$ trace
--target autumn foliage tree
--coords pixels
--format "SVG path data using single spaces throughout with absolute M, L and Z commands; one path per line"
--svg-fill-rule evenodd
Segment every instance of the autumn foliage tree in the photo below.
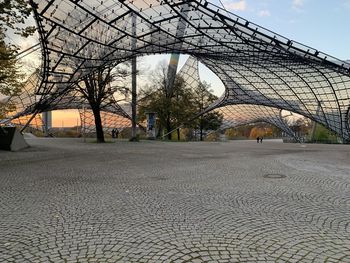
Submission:
M 0 2 L 0 94 L 7 96 L 17 95 L 24 85 L 24 79 L 25 75 L 20 71 L 21 65 L 16 58 L 19 47 L 6 40 L 6 34 L 11 31 L 12 33 L 21 35 L 23 37 L 27 37 L 35 32 L 35 27 L 26 25 L 26 21 L 31 13 L 31 9 L 25 0 L 4 0 Z M 8 111 L 14 110 L 14 105 L 5 104 L 0 106 L 0 117 L 4 117 L 3 115 Z
M 200 82 L 198 86 L 194 89 L 193 93 L 194 97 L 194 106 L 197 112 L 202 112 L 214 102 L 219 98 L 213 94 L 211 89 L 210 91 L 210 85 L 205 82 Z M 216 111 L 212 111 L 200 116 L 195 122 L 195 128 L 199 129 L 200 135 L 200 140 L 203 141 L 203 131 L 208 130 L 216 130 L 222 125 L 223 115 Z
M 23 80 L 24 78 L 24 74 L 20 72 L 20 66 L 18 62 L 15 57 L 17 50 L 17 48 L 11 45 L 6 43 L 4 35 L 0 30 L 0 94 L 7 96 L 13 96 L 19 93 L 22 88 L 24 84 Z M 3 118 L 6 112 L 14 110 L 15 105 L 8 104 L 0 105 L 0 118 Z
M 15 33 L 20 35 L 24 37 L 27 37 L 35 32 L 35 26 L 28 26 L 26 23 L 28 18 L 31 14 L 31 8 L 28 4 L 28 1 L 24 0 L 4 0 L 0 2 L 0 29 L 4 34 L 9 29 Z
M 167 137 L 171 141 L 171 131 L 193 116 L 193 98 L 191 89 L 185 85 L 183 78 L 176 76 L 173 88 L 169 91 L 167 84 L 167 69 L 166 65 L 160 65 L 154 74 L 153 73 L 152 85 L 145 86 L 141 93 L 142 98 L 139 102 L 139 120 L 145 120 L 145 112 L 156 112 L 158 119 L 158 126 L 159 130 L 164 129 L 168 133 Z M 178 130 L 178 140 L 180 135 Z
M 144 88 L 141 95 L 144 98 L 139 101 L 139 119 L 144 121 L 146 112 L 156 112 L 158 119 L 158 125 L 160 129 L 165 129 L 168 138 L 170 141 L 172 135 L 170 132 L 177 128 L 177 139 L 180 140 L 180 133 L 179 126 L 198 129 L 200 130 L 201 140 L 203 139 L 203 130 L 215 130 L 219 128 L 222 122 L 222 114 L 215 112 L 210 112 L 197 118 L 193 117 L 202 112 L 213 102 L 218 98 L 210 92 L 210 86 L 206 83 L 201 83 L 196 87 L 187 86 L 183 78 L 177 75 L 172 90 L 167 89 L 167 69 L 166 65 L 161 65 L 157 70 L 153 79 L 152 84 Z

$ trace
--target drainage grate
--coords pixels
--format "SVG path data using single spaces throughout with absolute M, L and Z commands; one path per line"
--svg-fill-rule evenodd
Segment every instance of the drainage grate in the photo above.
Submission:
M 264 178 L 273 179 L 281 179 L 286 177 L 286 175 L 280 174 L 267 174 L 263 175 Z

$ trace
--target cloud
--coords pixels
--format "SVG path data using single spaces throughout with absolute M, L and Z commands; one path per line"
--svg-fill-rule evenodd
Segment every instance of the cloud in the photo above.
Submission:
M 247 9 L 247 5 L 245 0 L 241 0 L 237 2 L 224 2 L 224 4 L 225 8 L 231 11 L 245 11 Z
M 258 16 L 263 17 L 267 17 L 271 16 L 271 14 L 269 10 L 262 10 L 258 12 Z
M 304 4 L 304 0 L 293 0 L 292 5 L 292 7 L 296 9 L 300 9 L 302 8 Z

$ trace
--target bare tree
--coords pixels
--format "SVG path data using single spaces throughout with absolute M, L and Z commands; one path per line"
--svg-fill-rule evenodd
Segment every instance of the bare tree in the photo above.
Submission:
M 81 47 L 77 56 L 72 57 L 69 65 L 73 71 L 79 66 L 83 73 L 85 69 L 89 71 L 90 69 L 94 68 L 96 69 L 86 75 L 82 75 L 80 79 L 74 85 L 75 90 L 78 91 L 90 106 L 95 118 L 96 134 L 97 142 L 105 142 L 101 118 L 101 109 L 113 103 L 117 102 L 116 98 L 117 94 L 129 95 L 126 87 L 128 78 L 131 74 L 130 70 L 130 66 L 128 62 L 112 61 L 108 61 L 104 60 L 112 50 L 108 45 L 97 44 L 81 38 L 73 38 L 69 36 L 64 36 L 67 40 L 65 48 L 72 53 L 76 52 L 77 47 Z M 114 37 L 106 25 L 101 23 L 93 28 L 90 33 L 95 40 L 100 43 L 108 43 L 113 41 Z M 76 23 L 81 23 L 82 19 L 80 20 L 78 16 L 70 17 L 70 19 L 76 19 Z
M 101 108 L 117 102 L 114 98 L 115 95 L 121 93 L 127 96 L 128 94 L 128 89 L 123 84 L 125 80 L 130 74 L 128 70 L 112 65 L 100 68 L 82 79 L 82 81 L 76 84 L 76 88 L 88 102 L 94 115 L 96 131 L 97 142 L 104 142 L 104 136 L 101 118 Z

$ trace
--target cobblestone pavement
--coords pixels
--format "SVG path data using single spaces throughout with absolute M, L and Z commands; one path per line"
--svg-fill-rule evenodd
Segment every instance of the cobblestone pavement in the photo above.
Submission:
M 93 143 L 84 143 L 75 139 L 32 139 L 28 141 L 33 147 L 22 152 L 12 153 L 0 151 L 0 262 L 350 262 L 350 146 L 284 144 L 265 140 L 263 144 L 258 144 L 253 141 L 240 141 L 223 143 L 207 143 L 119 142 L 100 145 Z

